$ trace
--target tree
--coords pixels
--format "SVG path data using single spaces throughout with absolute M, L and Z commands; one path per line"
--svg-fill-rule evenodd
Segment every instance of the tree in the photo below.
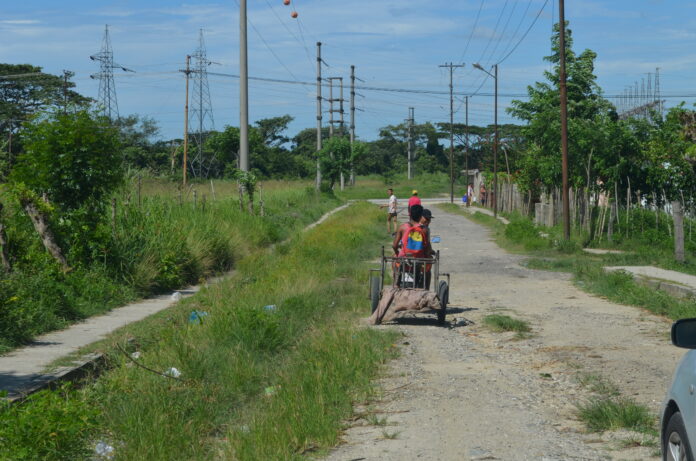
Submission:
M 68 105 L 83 106 L 89 103 L 90 99 L 83 96 L 73 90 L 75 84 L 69 80 L 65 81 L 62 77 L 42 72 L 42 68 L 28 64 L 10 64 L 0 63 L 0 94 L 0 133 L 16 133 L 23 122 L 28 120 L 35 112 Z
M 569 173 L 571 184 L 585 184 L 586 167 L 590 153 L 597 157 L 602 157 L 611 146 L 607 141 L 612 129 L 609 125 L 615 122 L 617 118 L 614 108 L 602 95 L 594 74 L 594 61 L 597 53 L 587 49 L 577 56 L 572 49 L 572 31 L 567 28 L 566 47 L 566 60 L 568 101 Z M 522 163 L 526 168 L 521 172 L 525 175 L 533 174 L 537 176 L 524 178 L 524 183 L 529 184 L 539 182 L 548 189 L 561 183 L 560 126 L 559 67 L 560 59 L 559 24 L 555 24 L 552 39 L 552 55 L 543 58 L 554 65 L 553 72 L 545 71 L 546 82 L 536 82 L 534 86 L 528 86 L 527 90 L 529 97 L 528 101 L 514 100 L 507 112 L 528 123 L 521 131 L 527 140 L 528 148 Z
M 343 179 L 350 170 L 352 155 L 350 141 L 344 137 L 333 137 L 325 141 L 319 155 L 322 171 L 322 177 L 329 182 L 329 188 L 332 189 L 339 180 L 343 185 Z
M 44 195 L 60 218 L 62 236 L 80 251 L 88 251 L 90 243 L 98 244 L 98 225 L 103 221 L 106 198 L 123 182 L 123 165 L 119 132 L 107 118 L 86 110 L 66 113 L 58 111 L 38 114 L 23 125 L 22 140 L 26 149 L 17 159 L 17 163 L 11 174 L 10 179 L 16 190 L 27 191 L 20 194 L 25 197 L 40 197 Z

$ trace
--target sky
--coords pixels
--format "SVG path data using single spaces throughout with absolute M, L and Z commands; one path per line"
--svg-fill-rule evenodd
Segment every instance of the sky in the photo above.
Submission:
M 250 80 L 249 121 L 288 114 L 295 118 L 287 133 L 292 136 L 303 128 L 316 127 L 316 41 L 322 41 L 323 77 L 344 77 L 344 98 L 349 99 L 350 66 L 355 65 L 359 86 L 441 92 L 432 94 L 357 89 L 356 134 L 361 140 L 377 139 L 380 127 L 401 123 L 408 117 L 408 107 L 414 107 L 416 123 L 449 121 L 449 71 L 439 66 L 451 62 L 465 66 L 454 71 L 454 92 L 469 95 L 469 124 L 483 125 L 493 123 L 493 80 L 471 65 L 479 62 L 485 69 L 499 63 L 499 123 L 519 122 L 504 112 L 514 95 L 524 96 L 527 86 L 543 78 L 543 71 L 550 67 L 542 58 L 550 53 L 551 25 L 558 20 L 558 0 L 294 0 L 286 7 L 281 0 L 248 0 L 248 36 L 249 76 L 303 82 L 309 85 Z M 185 85 L 185 55 L 195 53 L 202 28 L 210 64 L 208 77 L 215 130 L 239 123 L 239 79 L 230 76 L 239 74 L 239 0 L 224 1 L 106 0 L 26 0 L 12 2 L 5 0 L 0 7 L 0 62 L 41 66 L 46 73 L 61 74 L 63 70 L 73 71 L 78 92 L 97 99 L 99 82 L 89 77 L 100 69 L 90 56 L 100 52 L 105 27 L 108 23 L 115 62 L 136 72 L 114 71 L 120 115 L 136 114 L 157 120 L 163 140 L 183 136 Z M 696 101 L 696 2 L 680 0 L 567 0 L 565 10 L 577 53 L 588 48 L 598 53 L 595 72 L 606 96 L 622 95 L 626 87 L 643 83 L 659 66 L 661 92 L 668 105 Z M 455 122 L 465 122 L 463 96 L 455 96 Z M 329 120 L 328 103 L 324 102 L 324 124 Z

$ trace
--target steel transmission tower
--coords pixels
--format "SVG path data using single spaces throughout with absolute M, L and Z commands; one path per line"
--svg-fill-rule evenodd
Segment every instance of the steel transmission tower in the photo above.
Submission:
M 119 118 L 119 112 L 115 86 L 113 76 L 113 69 L 120 69 L 126 72 L 136 72 L 118 64 L 114 63 L 109 33 L 108 25 L 106 25 L 102 43 L 101 52 L 90 56 L 91 60 L 100 62 L 100 69 L 99 73 L 90 75 L 91 79 L 99 79 L 99 94 L 98 99 L 105 114 L 112 120 Z
M 204 152 L 203 147 L 207 133 L 214 130 L 214 121 L 208 80 L 207 69 L 211 64 L 218 64 L 207 59 L 207 53 L 203 36 L 202 28 L 199 32 L 199 48 L 190 56 L 195 60 L 192 72 L 191 72 L 193 84 L 189 117 L 191 124 L 195 131 L 191 134 L 194 145 L 194 154 L 191 160 L 191 172 L 194 177 L 208 177 L 212 165 L 213 157 Z

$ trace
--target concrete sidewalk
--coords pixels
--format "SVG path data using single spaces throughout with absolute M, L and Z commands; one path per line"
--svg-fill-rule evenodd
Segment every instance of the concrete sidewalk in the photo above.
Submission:
M 80 348 L 104 338 L 114 331 L 130 323 L 135 322 L 168 308 L 177 302 L 171 294 L 148 299 L 111 310 L 106 314 L 90 318 L 81 323 L 75 324 L 64 330 L 48 333 L 37 338 L 29 345 L 15 350 L 7 355 L 0 357 L 0 390 L 8 391 L 8 397 L 12 399 L 40 388 L 46 383 L 59 378 L 79 366 L 86 365 L 89 360 L 81 359 L 73 366 L 63 367 L 47 372 L 46 367 L 54 361 L 78 351 Z M 181 298 L 188 297 L 199 291 L 202 286 L 193 286 L 179 291 Z M 213 282 L 223 279 L 218 277 Z
M 681 298 L 692 298 L 696 299 L 696 276 L 691 275 L 680 272 L 658 268 L 651 266 L 610 266 L 605 268 L 606 271 L 624 271 L 632 274 L 637 281 L 651 287 L 665 291 L 671 295 Z

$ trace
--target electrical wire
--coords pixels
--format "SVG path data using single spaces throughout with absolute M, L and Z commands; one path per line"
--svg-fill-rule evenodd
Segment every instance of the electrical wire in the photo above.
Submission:
M 253 23 L 252 21 L 247 18 L 247 22 L 250 24 L 257 35 L 261 40 L 269 51 L 283 68 L 290 74 L 293 79 L 298 80 L 296 76 L 293 73 L 284 63 L 270 46 L 267 42 L 263 36 Z M 235 0 L 235 3 L 239 6 L 238 0 Z
M 464 63 L 464 59 L 475 31 L 479 20 L 483 5 L 485 0 L 481 0 L 480 3 L 478 11 L 472 28 L 468 38 L 463 52 L 461 57 L 459 61 Z
M 269 1 L 270 0 L 264 0 L 267 5 L 277 19 L 281 24 L 287 31 L 304 49 L 307 57 L 310 63 L 310 67 L 314 66 L 313 65 L 312 59 L 308 48 L 304 39 L 301 41 L 290 29 L 287 25 L 280 17 L 277 13 L 275 9 Z
M 500 64 L 503 62 L 513 53 L 526 37 L 531 30 L 533 28 L 548 2 L 548 0 L 545 1 L 532 22 L 520 39 L 510 51 L 501 59 L 496 64 Z

